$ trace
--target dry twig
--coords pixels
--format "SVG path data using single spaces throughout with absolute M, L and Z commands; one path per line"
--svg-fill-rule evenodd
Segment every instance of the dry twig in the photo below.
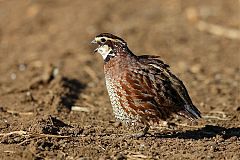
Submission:
M 192 128 L 201 128 L 205 126 L 206 125 L 199 125 L 195 126 L 189 125 L 185 123 L 174 123 L 178 126 L 180 126 Z
M 14 131 L 7 133 L 1 133 L 0 136 L 6 137 L 7 136 L 13 135 L 14 134 L 18 134 L 19 136 L 23 136 L 27 138 L 29 139 L 27 139 L 25 140 L 20 143 L 19 144 L 19 145 L 23 145 L 22 144 L 34 139 L 42 138 L 46 137 L 57 138 L 70 138 L 70 136 L 55 135 L 45 134 L 40 134 L 30 133 L 26 131 L 20 130 L 18 131 Z M 32 137 L 34 138 L 29 138 L 31 137 Z
M 74 111 L 85 112 L 89 112 L 89 109 L 87 107 L 73 106 L 72 105 L 71 110 Z
M 214 24 L 212 24 L 203 20 L 201 20 L 200 14 L 196 7 L 190 7 L 186 9 L 186 16 L 189 21 L 190 22 L 196 25 L 194 26 L 200 31 L 207 32 L 214 35 L 219 36 L 220 36 L 231 39 L 236 39 L 240 40 L 240 30 L 226 27 Z
M 140 153 L 129 152 L 131 153 L 127 155 L 127 159 L 133 160 L 137 160 L 148 159 L 152 159 L 152 157 L 149 157 Z
M 35 113 L 31 112 L 21 112 L 10 110 L 6 110 L 7 113 L 13 114 L 24 115 L 24 116 L 27 115 L 33 115 Z
M 196 26 L 198 30 L 203 31 L 205 31 L 211 34 L 213 34 L 219 36 L 220 36 L 231 39 L 239 39 L 240 41 L 240 31 L 236 29 L 233 29 L 225 27 L 218 25 L 213 24 L 200 20 L 199 21 Z
M 223 118 L 215 116 L 205 115 L 206 116 L 201 116 L 205 119 L 214 119 L 226 121 L 231 120 L 230 118 Z

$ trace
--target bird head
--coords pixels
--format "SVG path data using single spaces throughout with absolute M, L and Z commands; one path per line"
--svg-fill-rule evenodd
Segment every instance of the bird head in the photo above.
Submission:
M 123 50 L 127 49 L 127 43 L 122 39 L 112 34 L 108 33 L 102 33 L 98 35 L 97 35 L 91 43 L 94 44 L 98 44 L 98 46 L 95 50 L 94 52 L 97 52 L 101 54 L 104 60 L 104 61 L 108 61 L 110 58 L 114 57 L 120 52 L 125 51 Z

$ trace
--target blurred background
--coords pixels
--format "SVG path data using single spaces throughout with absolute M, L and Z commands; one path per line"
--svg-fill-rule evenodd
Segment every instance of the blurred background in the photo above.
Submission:
M 234 0 L 153 0 L 147 1 L 143 0 L 97 1 L 73 0 L 69 1 L 65 0 L 0 0 L 0 107 L 3 123 L 2 132 L 29 128 L 28 121 L 41 119 L 43 115 L 54 115 L 65 121 L 83 126 L 88 125 L 105 128 L 109 125 L 104 123 L 114 119 L 104 83 L 103 66 L 102 57 L 98 54 L 93 54 L 94 47 L 89 44 L 97 34 L 104 32 L 116 34 L 126 40 L 130 49 L 138 55 L 144 54 L 159 55 L 183 81 L 187 87 L 194 102 L 202 112 L 208 123 L 215 124 L 226 127 L 240 127 L 239 116 L 240 107 L 239 103 L 240 61 L 240 30 L 240 0 Z M 92 155 L 96 153 L 87 150 L 80 150 L 79 154 Z M 234 149 L 226 153 L 229 158 L 233 155 Z M 205 155 L 200 152 L 191 156 L 200 157 Z M 154 154 L 155 150 L 149 150 L 149 154 Z M 96 149 L 99 153 L 104 154 L 101 149 Z M 1 151 L 6 146 L 0 144 Z M 74 105 L 76 112 L 71 112 Z M 220 153 L 217 153 L 213 156 L 218 157 Z M 1 157 L 7 156 L 2 152 Z M 11 115 L 16 113 L 17 117 Z M 22 148 L 18 148 L 21 153 Z

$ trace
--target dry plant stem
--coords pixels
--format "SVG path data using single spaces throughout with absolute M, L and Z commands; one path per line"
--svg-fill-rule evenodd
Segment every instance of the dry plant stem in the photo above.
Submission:
M 7 150 L 2 152 L 6 153 L 10 153 L 12 154 L 17 153 L 15 151 Z
M 32 138 L 27 139 L 20 143 L 18 144 L 20 145 L 34 139 L 42 138 L 46 137 L 57 138 L 69 138 L 70 136 L 52 135 L 48 134 L 35 134 L 29 133 L 25 131 L 19 130 L 20 131 L 15 131 L 7 133 L 1 133 L 0 136 L 1 136 L 5 137 L 13 134 L 17 134 L 21 136 L 30 137 L 34 137 Z
M 198 8 L 192 7 L 191 7 L 186 10 L 186 16 L 189 21 L 195 24 L 195 27 L 200 31 L 207 32 L 214 35 L 223 37 L 231 39 L 235 39 L 240 40 L 240 31 L 239 29 L 235 29 L 222 26 L 214 24 L 212 24 L 203 20 L 201 20 L 201 15 L 197 9 Z
M 230 118 L 226 118 L 227 116 L 225 112 L 221 111 L 210 111 L 209 113 L 221 114 L 222 116 L 222 117 L 211 115 L 209 115 L 201 116 L 205 119 L 216 119 L 225 121 L 230 120 L 232 119 Z
M 25 115 L 33 115 L 35 113 L 31 112 L 19 112 L 10 110 L 6 110 L 6 112 L 12 114 Z
M 221 111 L 210 111 L 210 113 L 222 114 L 223 119 L 224 118 L 227 117 L 225 112 Z
M 232 29 L 217 25 L 208 23 L 204 21 L 200 20 L 198 21 L 196 26 L 198 30 L 202 31 L 206 31 L 207 32 L 215 35 L 220 36 L 231 39 L 236 39 L 240 40 L 240 31 L 236 29 Z
M 215 116 L 214 116 L 204 115 L 206 116 L 201 116 L 205 119 L 214 119 L 226 121 L 231 120 L 230 118 L 223 118 Z
M 152 159 L 152 157 L 149 157 L 138 152 L 129 152 L 129 154 L 127 156 L 128 159 L 135 160 L 139 160 L 142 159 L 140 160 L 145 159 Z
M 86 107 L 74 106 L 70 107 L 72 108 L 72 111 L 87 112 L 90 112 L 88 108 Z
M 174 123 L 178 126 L 180 126 L 192 128 L 200 128 L 206 126 L 204 125 L 192 126 L 185 123 Z
M 15 131 L 7 133 L 1 133 L 0 136 L 6 136 L 14 134 L 25 135 L 28 133 L 25 131 L 19 130 L 21 131 Z
M 22 145 L 27 142 L 30 141 L 35 140 L 33 139 L 38 139 L 40 137 L 36 137 L 34 138 L 30 138 L 25 140 L 18 144 L 18 145 Z
M 14 134 L 22 135 L 27 136 L 42 137 L 46 137 L 61 138 L 68 138 L 71 136 L 65 136 L 57 135 L 43 134 L 35 134 L 29 133 L 25 131 L 19 130 L 21 131 L 15 131 L 7 133 L 1 133 L 0 136 L 6 136 Z

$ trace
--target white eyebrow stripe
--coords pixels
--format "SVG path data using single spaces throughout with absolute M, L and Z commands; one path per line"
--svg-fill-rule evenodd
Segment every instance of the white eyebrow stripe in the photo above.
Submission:
M 114 39 L 107 37 L 96 37 L 95 39 L 97 42 L 102 40 L 100 39 L 102 38 L 106 38 L 104 39 L 108 40 L 116 42 L 119 42 L 124 43 L 122 41 L 118 39 Z
M 155 64 L 148 64 L 156 68 L 161 70 L 160 66 L 159 66 Z

